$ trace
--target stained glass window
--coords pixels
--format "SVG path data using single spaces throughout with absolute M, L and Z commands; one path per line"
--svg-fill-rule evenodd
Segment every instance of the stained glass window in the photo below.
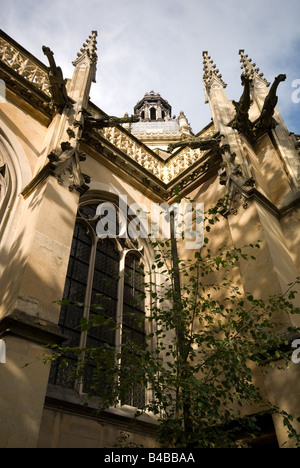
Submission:
M 128 248 L 124 243 L 124 239 L 112 238 L 97 238 L 96 226 L 99 221 L 98 215 L 100 202 L 80 206 L 72 243 L 64 293 L 64 297 L 71 302 L 62 306 L 59 324 L 67 339 L 65 346 L 76 346 L 96 348 L 107 346 L 115 348 L 129 339 L 142 345 L 145 341 L 145 325 L 144 282 L 143 263 L 140 251 L 132 245 Z M 75 388 L 71 376 L 78 363 L 78 357 L 66 357 L 67 366 L 61 366 L 59 359 L 52 364 L 49 383 L 68 388 Z M 80 323 L 83 316 L 87 318 L 91 316 L 100 314 L 105 319 L 110 319 L 114 322 L 122 321 L 122 327 L 118 328 L 106 325 L 94 327 L 85 332 L 81 331 Z M 122 403 L 140 407 L 145 403 L 145 391 L 142 386 L 130 390 L 127 397 Z M 88 392 L 94 364 L 92 362 L 85 367 L 84 376 L 79 387 L 77 381 L 77 389 L 84 393 Z

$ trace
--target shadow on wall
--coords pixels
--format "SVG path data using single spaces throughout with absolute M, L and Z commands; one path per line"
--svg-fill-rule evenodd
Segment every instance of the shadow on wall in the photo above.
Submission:
M 23 205 L 23 209 L 19 216 L 15 237 L 9 250 L 4 246 L 0 255 L 7 259 L 0 282 L 2 294 L 0 309 L 0 316 L 5 317 L 17 308 L 31 315 L 35 315 L 57 324 L 59 313 L 59 307 L 51 303 L 56 300 L 60 300 L 62 296 L 74 229 L 79 195 L 75 195 L 66 188 L 61 186 L 54 177 L 50 177 L 44 187 L 39 187 Z

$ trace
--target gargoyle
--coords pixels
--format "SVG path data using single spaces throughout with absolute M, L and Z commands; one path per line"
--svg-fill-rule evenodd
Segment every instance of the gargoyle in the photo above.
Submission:
M 89 116 L 85 117 L 84 122 L 87 127 L 93 128 L 97 128 L 99 129 L 107 127 L 113 127 L 119 124 L 128 123 L 138 122 L 139 121 L 139 117 L 135 115 L 130 117 L 126 117 L 120 118 L 113 116 L 105 116 L 99 115 L 97 116 Z
M 279 74 L 275 79 L 270 89 L 268 94 L 265 99 L 262 111 L 260 116 L 253 124 L 253 128 L 254 138 L 259 136 L 266 131 L 270 130 L 276 127 L 277 123 L 273 117 L 274 111 L 277 104 L 278 100 L 276 93 L 279 83 L 286 80 L 286 74 Z
M 182 148 L 187 146 L 191 148 L 192 149 L 198 149 L 198 148 L 204 151 L 207 150 L 212 150 L 218 153 L 222 153 L 222 146 L 221 148 L 220 143 L 222 136 L 223 135 L 217 134 L 215 138 L 205 138 L 193 137 L 189 139 L 179 142 L 171 144 L 169 144 L 168 149 L 167 151 L 171 153 L 175 148 Z
M 66 105 L 70 106 L 70 102 L 67 94 L 65 82 L 61 68 L 57 67 L 54 59 L 54 55 L 50 48 L 43 46 L 42 49 L 44 53 L 47 57 L 49 62 L 48 73 L 50 84 L 50 89 L 52 97 L 52 101 L 56 111 L 61 113 Z
M 243 74 L 242 73 L 241 78 L 242 85 L 244 86 L 244 90 L 239 102 L 232 101 L 236 111 L 236 114 L 234 120 L 230 125 L 231 127 L 235 129 L 239 132 L 247 135 L 251 135 L 252 124 L 249 118 L 249 110 L 251 102 L 250 95 L 250 85 L 252 80 Z

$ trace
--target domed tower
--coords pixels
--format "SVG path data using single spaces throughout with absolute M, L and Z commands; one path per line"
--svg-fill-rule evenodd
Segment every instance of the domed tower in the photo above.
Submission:
M 168 145 L 182 140 L 186 136 L 191 136 L 193 134 L 187 119 L 183 111 L 181 111 L 179 117 L 172 116 L 172 108 L 168 101 L 152 90 L 144 95 L 142 99 L 138 101 L 134 108 L 134 114 L 139 117 L 139 122 L 124 125 L 130 132 L 162 157 L 165 158 L 170 154 L 166 152 Z
M 154 91 L 150 91 L 150 93 L 146 93 L 144 97 L 138 102 L 134 108 L 135 115 L 138 115 L 143 122 L 147 121 L 163 121 L 171 119 L 171 114 L 172 110 L 171 106 L 168 101 L 162 98 L 159 93 L 154 93 Z

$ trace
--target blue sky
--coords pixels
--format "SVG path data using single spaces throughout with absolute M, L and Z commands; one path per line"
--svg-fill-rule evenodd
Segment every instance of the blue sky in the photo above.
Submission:
M 223 76 L 223 80 L 227 83 L 226 94 L 229 99 L 239 99 L 242 92 L 240 81 L 241 72 L 238 51 L 242 48 L 250 56 L 270 83 L 278 73 L 287 73 L 287 81 L 280 84 L 278 106 L 290 130 L 300 134 L 300 103 L 292 102 L 293 84 L 294 80 L 300 79 L 300 30 L 299 26 L 300 0 L 214 0 L 51 0 L 1 0 L 1 15 L 0 28 L 46 64 L 46 59 L 42 52 L 42 45 L 49 46 L 54 52 L 57 64 L 61 66 L 65 77 L 71 77 L 73 72 L 72 61 L 92 30 L 98 30 L 98 57 L 97 83 L 92 86 L 91 97 L 95 104 L 111 115 L 123 116 L 125 112 L 132 113 L 134 105 L 150 90 L 160 93 L 172 106 L 172 111 L 175 116 L 183 109 L 195 133 L 200 130 L 211 120 L 209 106 L 204 103 L 203 83 L 202 51 L 207 50 Z

